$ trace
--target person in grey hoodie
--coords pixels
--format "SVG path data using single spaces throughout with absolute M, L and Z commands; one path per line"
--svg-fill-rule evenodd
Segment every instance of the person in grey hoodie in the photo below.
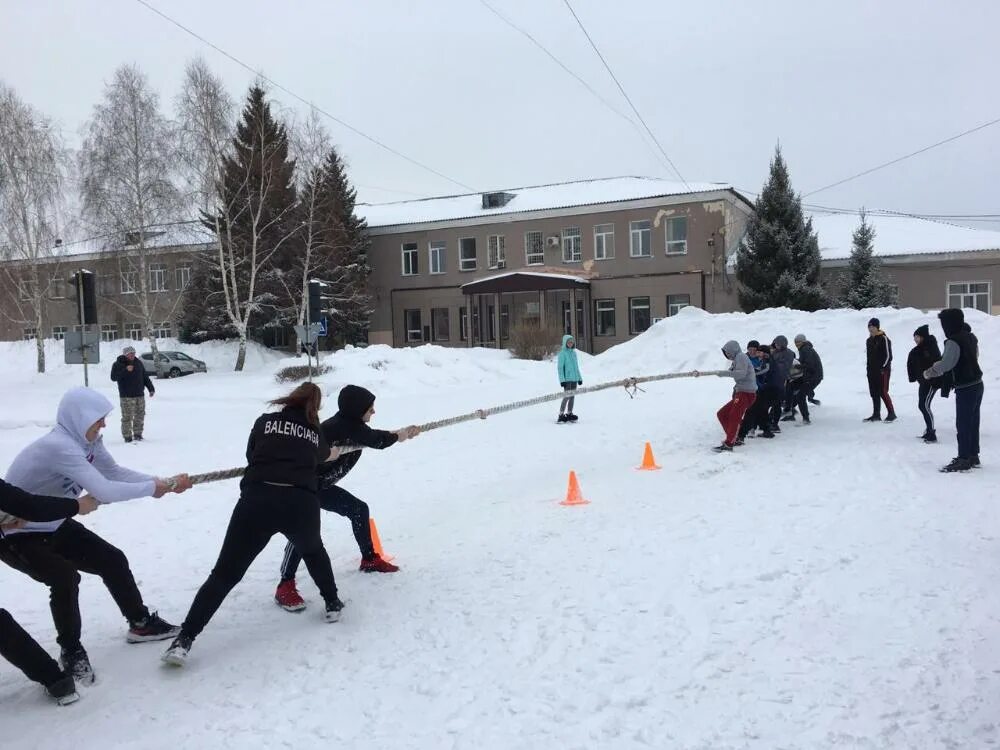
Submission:
M 72 518 L 31 523 L 6 531 L 0 541 L 0 560 L 49 587 L 51 609 L 61 650 L 62 667 L 80 682 L 93 683 L 94 674 L 81 641 L 81 618 L 78 598 L 81 572 L 99 576 L 129 623 L 128 641 L 133 643 L 171 638 L 180 629 L 166 622 L 145 606 L 124 553 Z M 148 496 L 159 497 L 170 491 L 181 492 L 191 486 L 186 474 L 166 480 L 118 466 L 104 445 L 100 433 L 113 406 L 100 392 L 81 387 L 69 390 L 60 401 L 55 429 L 24 448 L 15 458 L 6 475 L 7 482 L 29 493 L 76 499 L 84 490 L 106 504 Z
M 725 433 L 725 441 L 714 450 L 718 452 L 731 452 L 736 444 L 738 432 L 743 418 L 756 399 L 757 385 L 757 377 L 752 363 L 737 341 L 731 339 L 722 348 L 723 355 L 731 362 L 730 369 L 719 373 L 721 377 L 732 377 L 735 381 L 732 399 L 717 412 L 717 417 Z

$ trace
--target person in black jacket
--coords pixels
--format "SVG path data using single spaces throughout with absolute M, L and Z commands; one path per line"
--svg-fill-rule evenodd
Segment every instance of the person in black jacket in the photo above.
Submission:
M 211 573 L 196 595 L 179 633 L 163 656 L 163 662 L 178 666 L 185 663 L 194 640 L 201 632 L 235 585 L 241 581 L 248 568 L 276 533 L 281 533 L 297 546 L 325 602 L 325 617 L 328 622 L 338 621 L 342 608 L 329 558 L 320 534 L 320 508 L 317 496 L 317 467 L 323 461 L 337 459 L 339 451 L 329 446 L 320 429 L 319 415 L 322 393 L 314 383 L 303 383 L 285 397 L 270 402 L 282 410 L 264 414 L 256 420 L 249 437 L 246 455 L 248 465 L 240 485 L 240 497 L 233 511 L 218 559 Z
M 796 406 L 801 413 L 805 424 L 811 423 L 808 401 L 822 381 L 824 376 L 822 362 L 812 343 L 808 341 L 806 335 L 799 333 L 794 338 L 794 344 L 798 351 L 798 357 L 800 376 L 790 381 L 791 389 L 791 406 L 784 420 L 794 421 Z
M 135 356 L 135 349 L 131 346 L 126 346 L 113 365 L 110 376 L 111 380 L 118 384 L 122 417 L 122 434 L 126 443 L 143 440 L 145 409 L 144 387 L 148 391 L 151 399 L 155 394 L 155 388 L 140 359 Z
M 782 401 L 786 395 L 786 388 L 791 375 L 792 366 L 795 360 L 795 356 L 788 348 L 788 339 L 782 335 L 777 335 L 771 343 L 770 368 L 768 387 L 774 389 L 771 399 L 770 416 L 770 430 L 776 433 L 780 431 L 779 423 L 783 409 Z
M 349 519 L 361 554 L 360 571 L 389 573 L 398 571 L 398 567 L 383 559 L 375 551 L 371 534 L 369 505 L 336 484 L 354 468 L 362 455 L 359 450 L 345 453 L 331 463 L 325 463 L 319 467 L 319 502 L 321 508 Z M 355 385 L 348 385 L 341 390 L 338 399 L 338 412 L 331 418 L 323 422 L 321 428 L 325 440 L 331 445 L 353 444 L 381 450 L 418 435 L 419 428 L 412 426 L 395 431 L 374 430 L 368 424 L 374 415 L 375 395 L 366 389 Z M 295 545 L 290 540 L 286 547 L 280 571 L 280 579 L 275 595 L 275 602 L 288 611 L 301 611 L 306 605 L 296 588 L 295 577 L 301 557 Z
M 923 373 L 942 357 L 936 338 L 930 333 L 928 325 L 922 325 L 915 330 L 913 335 L 915 346 L 909 353 L 907 361 L 907 370 L 909 382 L 918 382 L 918 407 L 925 421 L 925 431 L 921 438 L 925 443 L 932 443 L 937 441 L 934 417 L 930 407 L 934 396 L 942 386 L 943 378 L 926 379 Z M 947 397 L 947 390 L 943 389 L 941 394 Z
M 0 655 L 20 670 L 31 680 L 43 685 L 48 693 L 60 705 L 67 705 L 79 699 L 72 675 L 67 672 L 22 628 L 7 610 L 0 608 Z M 70 518 L 78 514 L 84 515 L 97 509 L 99 503 L 92 495 L 85 495 L 77 499 L 39 496 L 24 491 L 0 479 L 0 537 L 6 531 L 20 527 L 25 521 L 46 522 Z
M 885 403 L 887 410 L 886 422 L 893 422 L 897 419 L 889 392 L 889 385 L 891 373 L 892 353 L 891 341 L 881 329 L 879 318 L 872 318 L 868 323 L 869 337 L 866 342 L 866 371 L 873 408 L 871 416 L 864 419 L 865 422 L 881 422 L 881 402 Z

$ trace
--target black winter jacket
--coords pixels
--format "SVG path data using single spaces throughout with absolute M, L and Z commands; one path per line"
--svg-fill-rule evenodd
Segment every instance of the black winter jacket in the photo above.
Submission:
M 127 398 L 144 397 L 143 387 L 147 388 L 151 396 L 156 391 L 147 373 L 141 360 L 137 357 L 130 362 L 124 355 L 120 355 L 112 366 L 110 377 L 112 381 L 117 382 L 120 397 Z M 130 373 L 127 369 L 130 364 L 134 367 Z
M 390 447 L 398 441 L 398 435 L 394 432 L 372 429 L 363 420 L 364 414 L 374 405 L 375 397 L 369 390 L 356 386 L 350 385 L 341 390 L 338 400 L 339 411 L 332 417 L 322 423 L 321 428 L 325 440 L 332 446 L 348 444 L 356 444 L 379 450 Z M 360 459 L 362 451 L 354 451 L 342 455 L 332 462 L 326 462 L 319 467 L 320 483 L 325 486 L 335 484 L 350 472 Z
M 319 464 L 329 456 L 330 450 L 319 429 L 310 423 L 303 409 L 286 408 L 279 412 L 267 413 L 257 419 L 249 437 L 246 454 L 248 465 L 243 482 L 266 482 L 290 485 L 313 492 L 317 489 L 316 471 Z
M 76 499 L 34 495 L 0 479 L 0 512 L 26 521 L 39 522 L 55 521 L 70 518 L 78 513 L 79 507 Z M 0 530 L 0 538 L 4 534 Z
M 811 343 L 807 341 L 798 348 L 799 360 L 804 380 L 814 385 L 818 385 L 823 379 L 824 373 L 821 359 Z
M 886 336 L 884 332 L 880 331 L 876 335 L 870 336 L 866 341 L 866 366 L 868 374 L 878 373 L 891 367 L 892 359 L 892 347 L 890 339 Z

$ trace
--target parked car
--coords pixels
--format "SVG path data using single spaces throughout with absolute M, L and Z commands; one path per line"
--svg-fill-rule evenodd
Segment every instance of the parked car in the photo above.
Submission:
M 207 372 L 206 364 L 202 361 L 194 359 L 182 352 L 174 351 L 159 351 L 158 355 L 161 369 L 159 377 L 174 378 L 200 372 Z M 145 368 L 151 375 L 156 373 L 156 367 L 153 362 L 152 353 L 148 352 L 142 354 L 140 358 Z

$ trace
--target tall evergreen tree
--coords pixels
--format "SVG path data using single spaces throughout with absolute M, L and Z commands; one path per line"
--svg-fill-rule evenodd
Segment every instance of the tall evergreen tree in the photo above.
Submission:
M 828 306 L 828 297 L 820 283 L 820 256 L 817 237 L 813 231 L 811 219 L 804 218 L 800 197 L 795 194 L 779 146 L 770 165 L 770 176 L 755 204 L 755 211 L 748 223 L 746 236 L 738 252 L 736 270 L 741 305 L 746 312 L 780 306 L 812 311 Z
M 853 235 L 851 256 L 845 276 L 841 299 L 842 306 L 858 309 L 889 306 L 896 303 L 896 295 L 884 274 L 879 259 L 874 256 L 874 242 L 876 231 L 873 225 L 868 222 L 864 208 L 860 213 L 860 223 Z

